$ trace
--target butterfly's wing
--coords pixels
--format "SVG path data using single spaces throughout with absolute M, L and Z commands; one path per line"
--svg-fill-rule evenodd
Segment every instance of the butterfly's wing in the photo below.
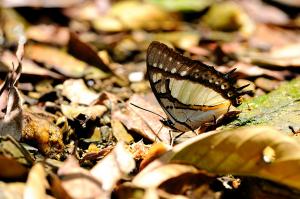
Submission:
M 238 105 L 239 96 L 242 94 L 239 89 L 235 88 L 230 80 L 228 75 L 218 72 L 212 67 L 197 61 L 185 57 L 163 44 L 158 42 L 152 42 L 149 47 L 147 53 L 147 72 L 151 87 L 159 103 L 170 119 L 175 125 L 174 127 L 179 130 L 184 131 L 196 129 L 205 123 L 212 122 L 227 112 L 231 104 Z

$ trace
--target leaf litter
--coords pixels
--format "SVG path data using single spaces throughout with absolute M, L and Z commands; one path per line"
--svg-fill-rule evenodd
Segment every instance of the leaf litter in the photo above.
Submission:
M 299 36 L 298 13 L 286 11 L 286 6 L 295 11 L 297 5 L 284 0 L 273 3 L 258 0 L 252 1 L 201 1 L 196 5 L 190 1 L 139 1 L 135 0 L 115 1 L 106 0 L 80 1 L 14 1 L 2 1 L 0 40 L 1 44 L 0 63 L 0 136 L 0 196 L 4 198 L 226 198 L 239 197 L 246 193 L 247 198 L 277 198 L 276 194 L 289 198 L 299 198 L 299 131 L 300 127 L 299 102 Z M 250 85 L 245 89 L 253 91 L 244 97 L 239 116 L 233 121 L 222 121 L 219 127 L 215 125 L 208 127 L 211 131 L 202 133 L 203 129 L 182 133 L 162 124 L 167 118 L 151 91 L 147 77 L 145 57 L 147 47 L 155 39 L 172 46 L 185 55 L 212 65 L 222 72 L 227 72 L 236 67 L 237 86 Z

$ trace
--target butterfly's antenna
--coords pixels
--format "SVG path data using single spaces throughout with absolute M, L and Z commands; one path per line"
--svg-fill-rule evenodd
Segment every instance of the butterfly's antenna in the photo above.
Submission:
M 147 109 L 141 107 L 132 103 L 129 103 L 132 105 L 145 111 L 149 112 L 158 116 L 164 120 L 165 120 L 167 119 L 157 113 L 154 112 Z
M 162 142 L 161 138 L 158 136 L 158 133 L 155 133 L 151 126 L 140 116 L 140 117 L 145 123 L 150 130 L 151 130 L 158 140 Z M 156 113 L 151 111 L 138 106 L 132 103 L 129 103 L 132 105 L 143 110 L 150 112 L 164 119 L 165 121 L 165 118 L 164 118 L 160 115 Z M 133 110 L 135 113 L 135 114 L 140 115 L 137 113 Z M 162 128 L 162 126 L 159 131 L 160 133 L 160 131 Z

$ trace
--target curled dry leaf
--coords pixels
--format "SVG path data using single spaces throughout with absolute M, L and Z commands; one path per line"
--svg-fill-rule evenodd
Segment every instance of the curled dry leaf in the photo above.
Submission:
M 254 176 L 271 180 L 300 190 L 300 177 L 299 173 L 300 163 L 300 145 L 298 141 L 271 128 L 265 127 L 249 127 L 247 128 L 240 128 L 223 132 L 204 134 L 179 145 L 175 146 L 172 150 L 160 158 L 160 161 L 166 162 L 173 161 L 189 164 L 216 174 L 229 174 L 248 176 Z M 268 154 L 265 152 L 267 147 L 272 148 L 272 154 Z M 272 161 L 265 161 L 266 159 L 272 159 Z M 270 158 L 265 157 L 263 156 L 270 155 Z M 146 170 L 145 168 L 142 172 Z
M 95 66 L 104 72 L 111 72 L 111 70 L 102 60 L 98 55 L 97 53 L 91 46 L 84 42 L 80 40 L 80 39 L 75 33 L 71 32 L 70 33 L 70 38 L 68 44 L 68 50 L 70 53 L 71 54 L 81 60 L 84 61 L 89 64 Z
M 62 94 L 69 99 L 73 103 L 81 104 L 85 105 L 89 105 L 97 99 L 99 98 L 99 94 L 91 90 L 87 87 L 82 79 L 70 79 L 68 80 L 67 80 L 63 83 Z
M 110 193 L 113 189 L 117 182 L 123 177 L 131 172 L 135 167 L 135 162 L 133 158 L 129 152 L 127 150 L 122 142 L 119 142 L 114 149 L 114 150 L 103 159 L 94 166 L 91 171 L 91 175 L 95 177 L 98 180 L 102 182 L 102 185 L 103 189 Z

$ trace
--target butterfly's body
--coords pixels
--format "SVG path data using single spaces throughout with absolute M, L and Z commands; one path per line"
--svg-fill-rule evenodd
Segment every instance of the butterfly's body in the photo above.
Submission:
M 239 103 L 239 96 L 241 95 L 240 88 L 235 88 L 229 79 L 229 75 L 224 74 L 217 71 L 212 67 L 197 61 L 185 57 L 163 44 L 158 42 L 152 42 L 148 49 L 147 56 L 147 72 L 151 87 L 158 101 L 172 123 L 174 128 L 181 131 L 193 130 L 205 124 L 211 123 L 228 112 L 231 104 L 236 105 Z

